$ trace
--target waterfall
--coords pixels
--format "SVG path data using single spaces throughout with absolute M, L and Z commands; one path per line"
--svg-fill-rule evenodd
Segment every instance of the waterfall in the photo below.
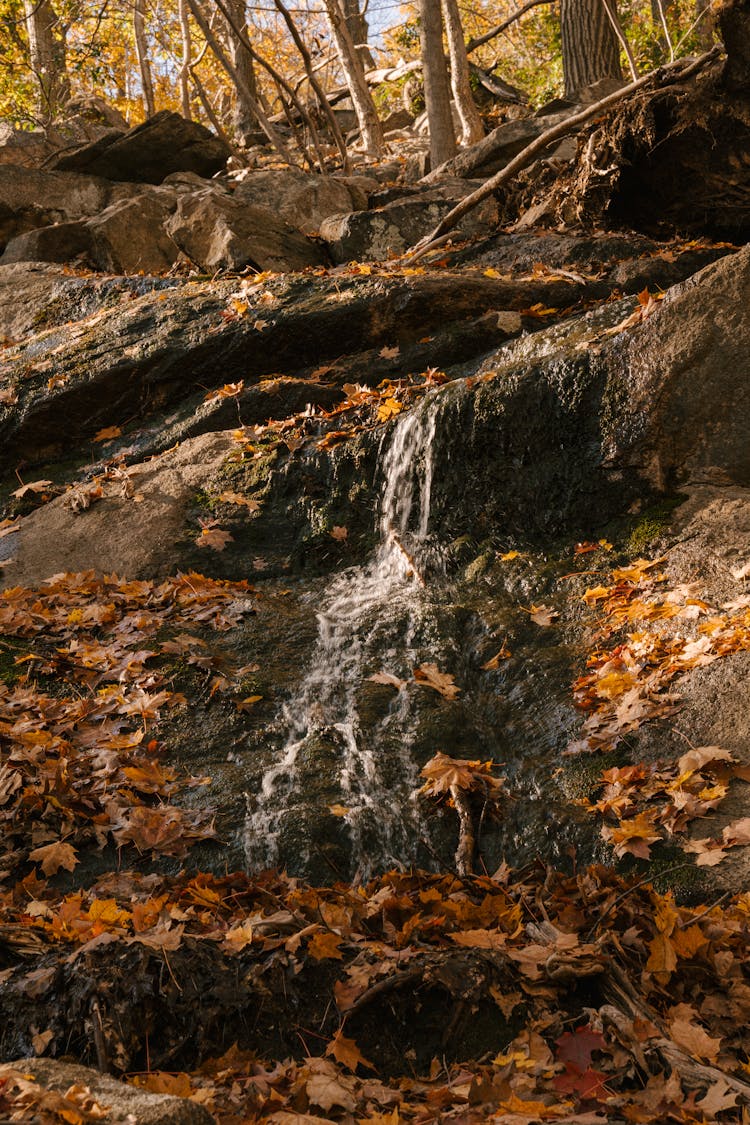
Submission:
M 305 754 L 322 737 L 330 747 L 340 808 L 349 836 L 354 870 L 365 876 L 375 866 L 413 860 L 422 830 L 419 810 L 415 801 L 416 770 L 410 754 L 411 736 L 408 692 L 399 691 L 374 731 L 363 732 L 357 698 L 369 673 L 382 667 L 410 669 L 419 661 L 417 650 L 429 625 L 426 596 L 416 567 L 428 533 L 433 472 L 433 444 L 437 414 L 437 395 L 431 395 L 397 421 L 380 455 L 379 544 L 368 564 L 347 569 L 333 579 L 317 615 L 318 633 L 309 669 L 295 696 L 284 705 L 280 718 L 287 737 L 277 762 L 267 770 L 247 816 L 244 837 L 248 867 L 256 870 L 277 864 L 284 831 L 292 835 L 300 853 L 311 843 L 300 819 L 309 807 L 305 800 Z M 308 857 L 301 853 L 296 858 L 301 868 Z

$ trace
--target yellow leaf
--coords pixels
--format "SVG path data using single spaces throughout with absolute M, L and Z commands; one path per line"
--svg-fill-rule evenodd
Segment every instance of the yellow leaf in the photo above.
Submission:
M 378 409 L 378 420 L 383 422 L 401 413 L 404 408 L 403 404 L 399 402 L 393 397 L 388 397 L 380 405 Z

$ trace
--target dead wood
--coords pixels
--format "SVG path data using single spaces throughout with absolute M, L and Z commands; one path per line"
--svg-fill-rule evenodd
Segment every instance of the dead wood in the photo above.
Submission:
M 463 217 L 529 165 L 554 141 L 560 139 L 615 105 L 652 83 L 658 86 L 685 80 L 698 72 L 719 56 L 721 48 L 715 47 L 695 59 L 679 61 L 672 65 L 655 70 L 546 130 L 528 145 L 501 170 L 485 182 L 482 186 L 459 202 L 438 224 L 435 228 L 402 257 L 401 261 L 413 261 L 431 249 L 436 240 L 455 228 Z

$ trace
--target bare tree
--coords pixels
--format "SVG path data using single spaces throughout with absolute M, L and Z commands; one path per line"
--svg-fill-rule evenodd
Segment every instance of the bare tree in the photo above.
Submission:
M 365 75 L 364 67 L 353 42 L 342 7 L 339 0 L 323 0 L 338 56 L 352 100 L 366 150 L 372 155 L 379 155 L 383 149 L 383 132 Z
M 65 32 L 55 11 L 48 0 L 25 0 L 24 5 L 26 30 L 28 38 L 31 68 L 37 84 L 37 110 L 41 119 L 46 122 L 52 120 L 69 94 L 69 85 L 66 67 L 66 55 Z
M 419 6 L 420 18 L 420 37 L 427 113 L 430 138 L 430 155 L 433 169 L 453 157 L 457 150 L 451 109 L 448 73 L 443 47 L 441 5 L 439 0 L 420 0 Z
M 146 35 L 145 6 L 145 0 L 134 0 L 133 11 L 133 21 L 134 37 L 141 80 L 143 106 L 147 118 L 155 114 L 155 100 L 153 82 Z
M 622 71 L 620 61 L 620 41 L 615 28 L 617 16 L 615 0 L 561 0 L 561 32 L 565 96 L 574 100 L 580 91 L 605 78 L 622 79 Z
M 468 146 L 474 144 L 482 138 L 485 132 L 480 115 L 472 95 L 468 60 L 463 28 L 457 0 L 442 0 L 442 9 L 449 49 L 451 69 L 451 87 L 462 130 L 461 143 Z
M 368 44 L 368 27 L 366 18 L 360 7 L 359 0 L 342 0 L 343 11 L 351 37 L 363 66 L 365 70 L 373 69 L 376 65 Z
M 180 26 L 181 44 L 181 55 L 179 76 L 180 98 L 182 116 L 189 120 L 191 116 L 190 81 L 190 71 L 192 59 L 192 45 L 187 0 L 179 0 L 178 7 L 178 14 Z

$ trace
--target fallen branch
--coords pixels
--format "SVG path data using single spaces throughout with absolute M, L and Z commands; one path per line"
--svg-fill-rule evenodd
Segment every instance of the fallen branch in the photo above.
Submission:
M 675 64 L 660 68 L 623 87 L 545 131 L 527 146 L 502 169 L 488 180 L 479 188 L 464 198 L 440 221 L 434 229 L 398 260 L 400 264 L 415 260 L 433 248 L 436 241 L 455 228 L 463 217 L 529 165 L 541 153 L 545 151 L 552 142 L 565 136 L 611 107 L 652 82 L 663 84 L 685 79 L 696 73 L 720 55 L 722 49 L 717 46 L 685 65 L 685 60 L 680 60 Z

